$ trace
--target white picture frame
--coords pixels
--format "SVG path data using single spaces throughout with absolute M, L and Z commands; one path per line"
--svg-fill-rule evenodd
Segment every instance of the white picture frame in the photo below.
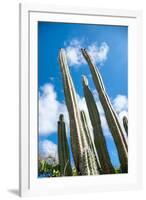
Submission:
M 142 79 L 141 38 L 141 30 L 142 28 L 141 23 L 142 19 L 140 11 L 112 10 L 103 10 L 96 8 L 91 9 L 87 8 L 77 8 L 54 6 L 38 4 L 20 4 L 19 8 L 20 12 L 20 21 L 19 25 L 20 35 L 20 58 L 19 62 L 20 70 L 20 125 L 19 129 L 20 135 L 20 180 L 19 184 L 20 192 L 20 196 L 32 196 L 43 195 L 79 193 L 116 190 L 128 190 L 141 188 L 142 182 L 142 130 L 142 86 L 141 88 Z M 89 23 L 115 25 L 124 25 L 128 26 L 128 75 L 129 105 L 129 141 L 128 162 L 129 170 L 128 174 L 116 175 L 93 176 L 73 177 L 67 177 L 51 179 L 38 179 L 37 176 L 37 106 L 37 98 L 37 23 L 39 20 L 48 21 L 83 23 Z

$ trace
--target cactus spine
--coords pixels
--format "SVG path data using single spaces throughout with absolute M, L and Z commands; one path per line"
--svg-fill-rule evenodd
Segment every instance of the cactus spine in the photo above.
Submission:
M 99 95 L 99 98 L 104 110 L 107 122 L 110 130 L 114 139 L 117 149 L 121 165 L 121 169 L 123 173 L 126 173 L 128 169 L 128 162 L 127 147 L 125 139 L 123 135 L 122 129 L 118 120 L 118 118 L 111 104 L 108 96 L 105 90 L 103 82 L 100 74 L 98 70 L 95 65 L 94 65 L 92 60 L 86 49 L 82 49 L 83 56 L 84 56 L 89 66 L 92 76 L 95 86 Z
M 67 63 L 65 51 L 62 48 L 59 53 L 59 58 L 60 66 L 62 74 L 63 83 L 65 98 L 68 111 L 70 120 L 70 127 L 71 143 L 73 155 L 76 167 L 77 170 L 79 174 L 84 175 L 90 175 L 92 172 L 93 163 L 90 163 L 89 158 L 93 152 L 89 151 L 90 147 L 87 141 L 86 136 L 85 130 L 83 126 L 81 118 L 79 108 L 78 110 L 77 99 L 76 94 L 72 79 L 70 75 L 70 74 Z M 94 175 L 99 173 L 97 169 L 96 173 L 94 169 Z
M 69 149 L 67 141 L 66 132 L 65 124 L 63 115 L 61 114 L 59 118 L 58 125 L 58 153 L 60 169 L 61 176 L 72 176 L 72 170 L 71 166 L 70 161 Z
M 94 140 L 95 146 L 97 150 L 98 155 L 102 170 L 103 170 L 104 174 L 115 173 L 115 171 L 112 165 L 109 155 L 106 145 L 106 142 L 103 134 L 100 117 L 95 101 L 93 96 L 88 86 L 88 81 L 86 77 L 84 75 L 83 78 L 83 86 L 84 94 L 90 117 L 93 129 L 94 136 Z
M 127 135 L 128 137 L 128 120 L 126 116 L 124 116 L 123 119 L 123 125 Z

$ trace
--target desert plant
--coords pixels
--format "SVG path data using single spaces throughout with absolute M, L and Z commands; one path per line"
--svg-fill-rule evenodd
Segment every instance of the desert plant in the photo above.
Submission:
M 89 88 L 88 83 L 87 77 L 83 76 L 83 86 L 84 94 L 87 106 L 89 113 L 90 119 L 92 124 L 94 136 L 94 140 L 95 146 L 97 150 L 98 155 L 102 170 L 104 174 L 115 173 L 115 171 L 112 165 L 109 154 L 107 148 L 106 142 L 104 136 L 101 123 L 100 116 L 97 106 L 92 93 Z
M 87 153 L 89 154 L 88 160 L 89 159 L 91 163 L 95 162 L 97 162 L 93 164 L 93 167 L 90 169 L 93 170 L 93 172 L 91 172 L 92 175 L 94 171 L 95 170 L 97 169 L 95 168 L 96 169 L 92 168 L 94 167 L 98 167 L 99 172 L 102 173 L 103 173 L 101 165 L 99 160 L 98 155 L 96 151 L 96 149 L 93 141 L 92 141 L 90 130 L 89 130 L 86 116 L 85 112 L 83 110 L 79 112 L 81 113 L 81 118 L 83 125 L 83 127 L 85 131 L 85 136 L 88 144 L 90 148 L 87 149 Z M 89 151 L 91 152 L 88 152 Z M 97 163 L 97 166 L 96 165 Z
M 68 144 L 66 134 L 66 129 L 64 119 L 62 113 L 59 118 L 58 125 L 58 153 L 60 169 L 61 176 L 72 176 L 72 170 L 70 162 L 70 157 Z
M 99 98 L 104 110 L 106 119 L 110 130 L 117 148 L 119 158 L 121 166 L 121 169 L 123 173 L 126 173 L 128 169 L 128 154 L 127 150 L 128 148 L 126 140 L 125 140 L 123 132 L 117 115 L 113 108 L 109 98 L 106 92 L 101 76 L 97 68 L 93 62 L 91 57 L 87 51 L 86 49 L 81 49 L 83 55 L 87 62 L 89 66 L 94 83 L 97 91 L 99 95 Z
M 76 93 L 72 79 L 69 70 L 67 63 L 66 55 L 64 49 L 60 49 L 59 56 L 59 61 L 62 74 L 63 83 L 65 98 L 66 103 L 69 115 L 70 123 L 70 129 L 71 143 L 72 151 L 75 163 L 75 164 L 78 174 L 85 175 L 89 175 L 93 174 L 94 175 L 99 174 L 98 167 L 96 166 L 98 165 L 94 166 L 93 165 L 98 162 L 94 162 L 89 159 L 90 155 L 92 158 L 92 151 L 90 151 L 90 147 L 87 141 L 86 136 L 85 130 L 82 122 L 80 112 L 78 107 Z M 95 169 L 97 170 L 92 170 Z
M 38 167 L 38 173 L 39 177 L 56 177 L 60 176 L 60 166 L 58 165 L 54 165 L 56 166 L 48 164 L 49 163 L 45 160 L 39 160 Z
M 124 116 L 123 119 L 123 125 L 127 135 L 128 137 L 128 120 L 126 116 Z
M 77 176 L 78 175 L 77 171 L 75 167 L 73 167 L 72 170 L 73 172 L 73 176 Z

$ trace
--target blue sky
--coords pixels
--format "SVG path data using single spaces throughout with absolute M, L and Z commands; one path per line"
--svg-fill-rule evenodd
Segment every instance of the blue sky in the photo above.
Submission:
M 119 115 L 127 114 L 128 108 L 127 98 L 128 98 L 127 89 L 128 85 L 127 81 L 128 75 L 128 62 L 127 58 L 128 44 L 128 28 L 125 26 L 115 26 L 93 25 L 76 24 L 40 22 L 38 24 L 38 81 L 39 103 L 39 151 L 41 155 L 46 156 L 48 153 L 53 154 L 53 152 L 57 151 L 57 133 L 56 131 L 58 118 L 60 113 L 64 113 L 67 126 L 67 131 L 69 125 L 66 106 L 65 106 L 62 80 L 58 58 L 59 48 L 65 48 L 67 55 L 70 72 L 74 83 L 78 98 L 79 107 L 86 110 L 86 106 L 84 98 L 81 78 L 82 74 L 86 75 L 88 79 L 90 88 L 93 93 L 100 111 L 101 116 L 108 149 L 110 153 L 111 159 L 115 167 L 118 167 L 119 165 L 116 149 L 106 123 L 103 111 L 98 99 L 98 95 L 94 86 L 89 68 L 80 52 L 80 47 L 87 48 L 93 59 L 100 71 L 108 94 L 114 107 Z M 68 140 L 70 139 L 68 133 Z

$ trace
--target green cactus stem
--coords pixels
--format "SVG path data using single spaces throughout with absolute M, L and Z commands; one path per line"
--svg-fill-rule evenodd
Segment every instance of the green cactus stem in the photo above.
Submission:
M 70 157 L 68 144 L 66 134 L 66 129 L 63 115 L 61 114 L 59 118 L 58 125 L 58 155 L 60 168 L 60 172 L 61 176 L 72 176 L 72 170 L 70 162 Z
M 115 173 L 115 171 L 112 165 L 109 154 L 107 148 L 105 139 L 103 134 L 101 122 L 99 112 L 97 107 L 92 93 L 89 88 L 88 83 L 87 77 L 83 76 L 83 86 L 84 94 L 87 106 L 89 113 L 90 119 L 92 124 L 94 136 L 94 140 L 95 146 L 96 147 L 99 158 L 100 163 L 104 174 L 111 174 Z
M 127 173 L 128 169 L 128 161 L 127 144 L 123 134 L 121 126 L 118 119 L 117 115 L 114 110 L 105 89 L 101 76 L 97 68 L 94 64 L 91 58 L 86 49 L 82 49 L 82 53 L 87 62 L 89 66 L 94 83 L 97 91 L 98 92 L 100 101 L 104 110 L 106 119 L 110 130 L 117 148 L 119 158 L 121 166 L 121 169 L 123 173 Z
M 94 172 L 93 176 L 94 175 L 99 174 L 99 173 L 98 169 L 97 171 L 91 169 L 94 168 L 92 163 L 89 163 L 88 157 L 92 156 L 92 151 L 87 150 L 90 148 L 90 147 L 87 141 L 86 136 L 85 130 L 84 130 L 81 118 L 79 109 L 77 104 L 77 100 L 76 93 L 72 79 L 69 70 L 67 63 L 66 55 L 64 49 L 60 49 L 59 56 L 59 61 L 62 74 L 63 83 L 65 98 L 66 103 L 69 115 L 70 123 L 70 132 L 71 144 L 73 156 L 75 163 L 76 168 L 78 172 L 78 174 L 85 175 L 90 175 Z
M 84 110 L 80 111 L 82 123 L 83 123 L 83 127 L 85 131 L 86 137 L 86 139 L 88 143 L 90 148 L 87 149 L 87 150 L 92 152 L 92 154 L 88 153 L 89 156 L 87 157 L 89 161 L 89 163 L 92 163 L 93 167 L 90 169 L 93 170 L 93 173 L 91 170 L 91 174 L 94 174 L 94 170 L 96 171 L 98 167 L 99 172 L 102 173 L 103 173 L 99 159 L 98 154 L 97 154 L 95 146 L 90 134 L 91 134 L 88 126 L 86 115 L 84 111 L 82 111 Z
M 126 116 L 124 116 L 123 119 L 123 125 L 127 135 L 128 137 L 128 120 Z

